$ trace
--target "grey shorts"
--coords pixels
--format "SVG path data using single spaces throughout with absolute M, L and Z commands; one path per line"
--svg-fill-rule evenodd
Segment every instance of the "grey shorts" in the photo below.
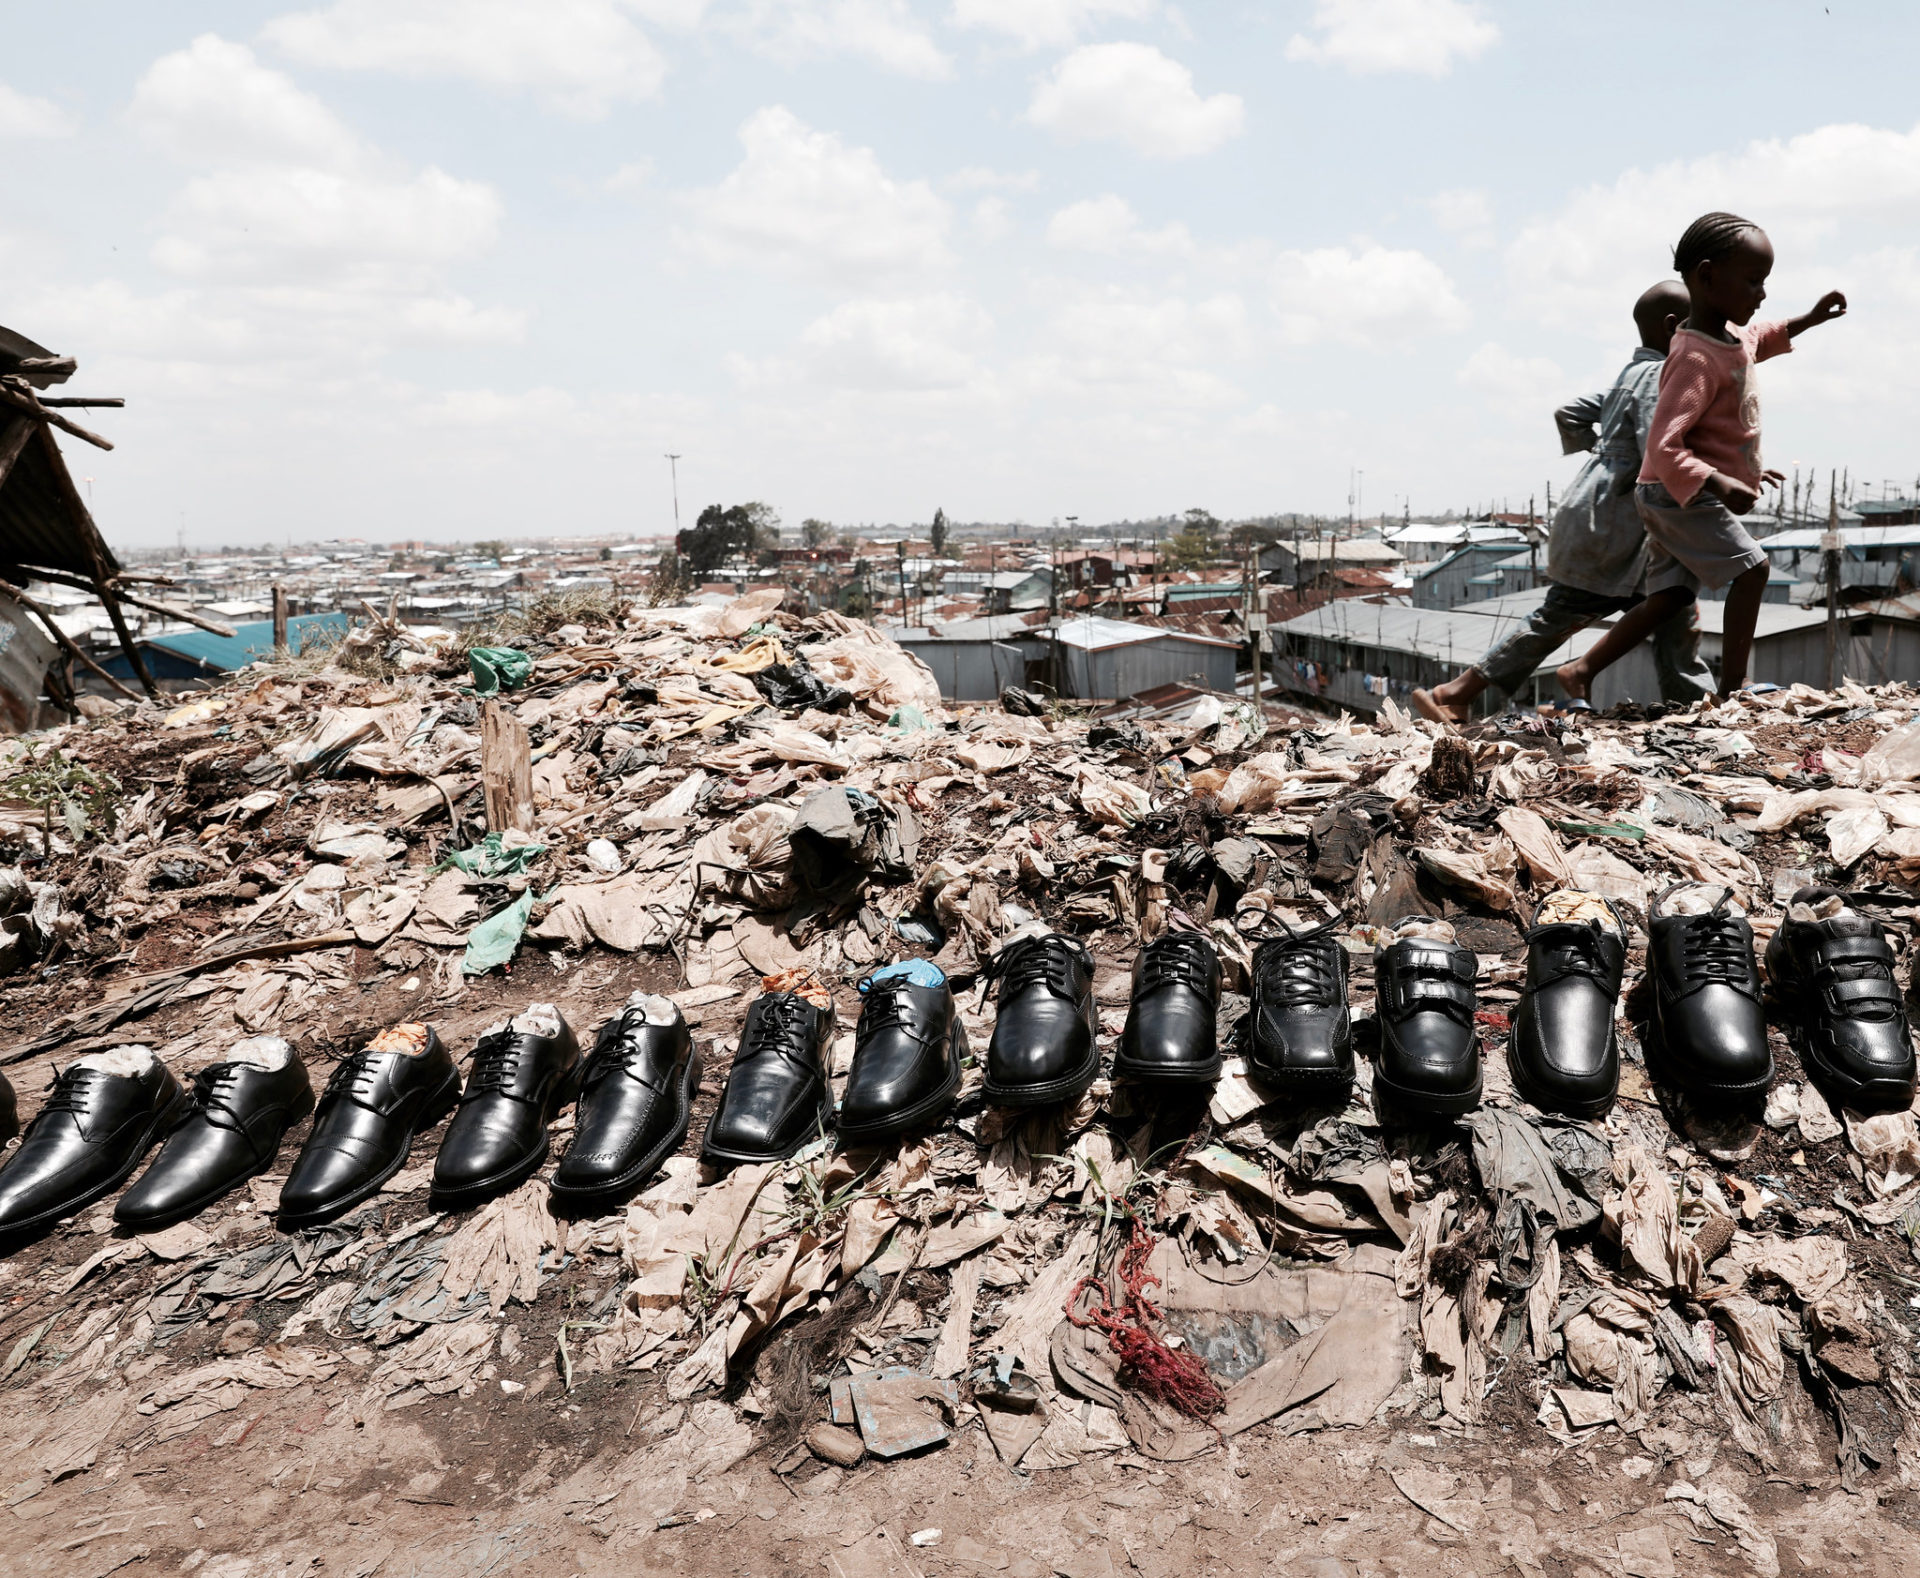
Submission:
M 1637 483 L 1634 497 L 1649 543 L 1645 585 L 1648 594 L 1680 586 L 1693 591 L 1722 588 L 1748 569 L 1767 563 L 1767 555 L 1721 500 L 1702 490 L 1688 506 L 1680 506 L 1662 483 Z

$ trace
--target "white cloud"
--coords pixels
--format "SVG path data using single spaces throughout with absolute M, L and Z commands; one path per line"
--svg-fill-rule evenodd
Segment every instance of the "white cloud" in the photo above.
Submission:
M 1906 132 L 1843 124 L 1829 125 L 1790 139 L 1757 140 L 1740 150 L 1627 171 L 1611 183 L 1577 190 L 1557 211 L 1524 225 L 1505 253 L 1509 271 L 1530 309 L 1548 323 L 1577 326 L 1617 339 L 1633 300 L 1649 283 L 1671 275 L 1671 248 L 1689 223 L 1705 210 L 1728 209 L 1748 215 L 1771 231 L 1783 276 L 1807 261 L 1814 247 L 1832 244 L 1845 220 L 1911 213 L 1920 199 L 1920 128 Z
M 1567 376 L 1556 362 L 1546 357 L 1521 357 L 1495 342 L 1485 342 L 1470 355 L 1455 376 L 1457 384 L 1481 394 L 1489 404 L 1516 421 L 1532 419 L 1544 426 L 1544 415 L 1579 391 L 1569 387 Z
M 521 0 L 335 0 L 329 7 L 277 17 L 262 30 L 262 40 L 303 63 L 343 69 L 381 71 L 414 78 L 452 77 L 502 89 L 530 91 L 566 114 L 589 118 L 603 117 L 616 102 L 650 99 L 658 90 L 666 70 L 663 57 L 618 0 L 541 0 L 536 6 Z M 698 19 L 698 7 L 676 6 L 667 14 Z
M 946 185 L 956 190 L 1009 191 L 1026 193 L 1038 190 L 1041 184 L 1040 172 L 1036 170 L 1016 172 L 1000 172 L 983 166 L 968 166 L 947 177 Z
M 1271 274 L 1272 302 L 1283 340 L 1295 346 L 1327 341 L 1377 347 L 1465 327 L 1470 315 L 1445 271 L 1421 252 L 1368 245 L 1356 250 L 1346 247 L 1282 252 L 1275 260 Z
M 651 184 L 655 173 L 654 160 L 648 156 L 621 165 L 602 182 L 605 190 L 615 193 L 630 193 L 643 190 Z
M 728 16 L 727 27 L 752 45 L 779 58 L 808 59 L 848 54 L 904 76 L 935 80 L 951 76 L 951 62 L 904 0 L 745 0 L 740 10 Z
M 993 329 L 992 319 L 975 301 L 954 293 L 938 293 L 910 298 L 857 300 L 843 303 L 805 328 L 799 342 L 816 380 L 840 387 L 908 391 L 950 390 L 968 385 L 981 375 L 978 351 Z
M 990 195 L 977 200 L 972 211 L 972 226 L 977 239 L 989 244 L 1003 240 L 1013 231 L 1014 224 L 1009 204 L 1003 197 Z
M 1144 230 L 1137 214 L 1125 200 L 1111 193 L 1075 203 L 1056 212 L 1049 223 L 1045 239 L 1055 248 L 1113 255 L 1132 253 L 1190 256 L 1197 250 L 1185 225 L 1175 222 L 1157 231 Z
M 872 148 L 850 147 L 830 132 L 814 131 L 781 105 L 759 109 L 739 130 L 744 160 L 715 187 L 686 197 L 694 221 L 680 239 L 700 255 L 717 262 L 750 263 L 838 279 L 924 274 L 948 263 L 949 205 L 923 181 L 898 181 L 887 175 Z
M 1028 49 L 1071 44 L 1087 29 L 1109 20 L 1142 20 L 1159 12 L 1159 0 L 954 0 L 951 16 L 953 25 L 1001 33 Z
M 249 47 L 208 34 L 155 61 L 137 83 L 128 116 L 143 137 L 182 160 L 197 162 L 287 164 L 344 170 L 368 161 L 368 148 L 317 97 L 298 88 L 285 74 L 262 67 Z
M 1115 140 L 1150 158 L 1182 158 L 1210 151 L 1243 131 L 1244 107 L 1240 97 L 1226 92 L 1203 98 L 1195 90 L 1191 70 L 1147 44 L 1125 42 L 1085 46 L 1071 53 L 1036 90 L 1027 117 L 1067 141 Z
M 1491 245 L 1494 239 L 1492 206 L 1488 193 L 1481 188 L 1455 188 L 1436 193 L 1426 204 L 1440 228 L 1455 237 L 1464 245 L 1478 248 Z
M 0 83 L 0 139 L 50 139 L 71 136 L 75 128 L 69 116 L 51 101 L 22 94 L 4 83 Z
M 1356 74 L 1403 72 L 1438 77 L 1448 75 L 1456 59 L 1475 60 L 1500 37 L 1498 28 L 1484 17 L 1479 6 L 1463 0 L 1315 0 L 1312 26 L 1318 37 L 1296 34 L 1285 47 L 1287 60 L 1341 66 Z

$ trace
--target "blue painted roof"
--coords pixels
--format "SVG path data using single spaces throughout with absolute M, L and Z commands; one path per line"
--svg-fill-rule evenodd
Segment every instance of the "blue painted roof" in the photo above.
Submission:
M 230 673 L 272 653 L 273 629 L 271 620 L 236 625 L 234 637 L 228 638 L 193 629 L 145 638 L 141 645 L 163 651 L 208 668 Z M 306 643 L 319 638 L 336 639 L 347 632 L 350 620 L 344 611 L 290 617 L 287 622 L 289 649 L 297 655 Z

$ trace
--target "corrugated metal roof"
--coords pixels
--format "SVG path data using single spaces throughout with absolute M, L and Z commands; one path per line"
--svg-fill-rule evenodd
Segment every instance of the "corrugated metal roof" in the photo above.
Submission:
M 163 650 L 182 658 L 222 672 L 234 671 L 271 653 L 273 628 L 271 620 L 239 625 L 232 639 L 193 629 L 148 637 L 140 644 Z M 288 621 L 288 646 L 295 654 L 301 651 L 305 643 L 320 635 L 345 634 L 350 624 L 344 611 L 290 617 Z
M 1840 527 L 1843 548 L 1911 547 L 1920 545 L 1920 525 Z M 1825 527 L 1790 529 L 1759 539 L 1761 546 L 1770 551 L 1778 549 L 1810 550 L 1820 548 Z
M 1063 620 L 1058 627 L 1058 637 L 1062 644 L 1083 650 L 1102 651 L 1150 640 L 1175 640 L 1218 646 L 1238 646 L 1234 643 L 1097 616 Z

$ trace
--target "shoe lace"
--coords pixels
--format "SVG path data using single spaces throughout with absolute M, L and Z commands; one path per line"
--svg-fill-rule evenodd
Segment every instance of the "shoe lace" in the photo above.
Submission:
M 1165 985 L 1185 985 L 1205 995 L 1212 992 L 1212 962 L 1210 945 L 1195 933 L 1169 933 L 1146 947 L 1137 994 L 1142 996 Z
M 988 975 L 1001 981 L 1002 1000 L 1034 986 L 1042 986 L 1056 995 L 1070 1000 L 1074 995 L 1071 972 L 1076 963 L 1088 962 L 1087 949 L 1078 940 L 1059 933 L 1020 939 L 1004 947 L 989 964 Z
M 195 1075 L 191 1095 L 195 1110 L 216 1125 L 237 1130 L 244 1126 L 241 1115 L 233 1104 L 243 1066 L 227 1061 L 209 1066 Z
M 372 1104 L 376 1093 L 375 1084 L 379 1070 L 379 1060 L 384 1054 L 368 1050 L 363 1050 L 350 1056 L 335 1067 L 328 1080 L 322 1099 L 344 1097 L 363 1105 Z
M 57 1073 L 48 1086 L 48 1096 L 41 1109 L 42 1113 L 63 1112 L 84 1113 L 87 1109 L 86 1095 L 102 1077 L 98 1069 L 70 1067 Z
M 766 1005 L 753 1022 L 753 1041 L 751 1047 L 743 1041 L 739 1055 L 745 1057 L 774 1053 L 799 1062 L 805 1062 L 809 1048 L 808 1025 L 808 1005 L 795 994 L 782 994 L 762 1000 Z
M 1601 946 L 1602 939 L 1598 930 L 1589 925 L 1555 934 L 1551 941 L 1551 964 L 1559 974 L 1581 974 L 1603 983 L 1610 977 Z
M 869 988 L 857 1028 L 857 1040 L 862 1044 L 882 1030 L 906 1025 L 909 1000 L 905 982 L 880 984 Z
M 466 1099 L 483 1094 L 513 1094 L 511 1085 L 520 1061 L 520 1039 L 509 1030 L 480 1038 L 476 1045 L 470 1078 L 464 1095 Z
M 1287 926 L 1286 935 L 1263 943 L 1255 960 L 1255 975 L 1267 994 L 1273 995 L 1288 1007 L 1323 1006 L 1335 1000 L 1339 987 L 1334 943 L 1331 937 L 1334 922 L 1296 932 Z
M 1739 931 L 1737 918 L 1724 913 L 1725 898 L 1712 911 L 1688 918 L 1685 927 L 1686 948 L 1682 952 L 1689 986 L 1718 982 L 1743 987 L 1750 984 L 1752 969 L 1750 944 Z

